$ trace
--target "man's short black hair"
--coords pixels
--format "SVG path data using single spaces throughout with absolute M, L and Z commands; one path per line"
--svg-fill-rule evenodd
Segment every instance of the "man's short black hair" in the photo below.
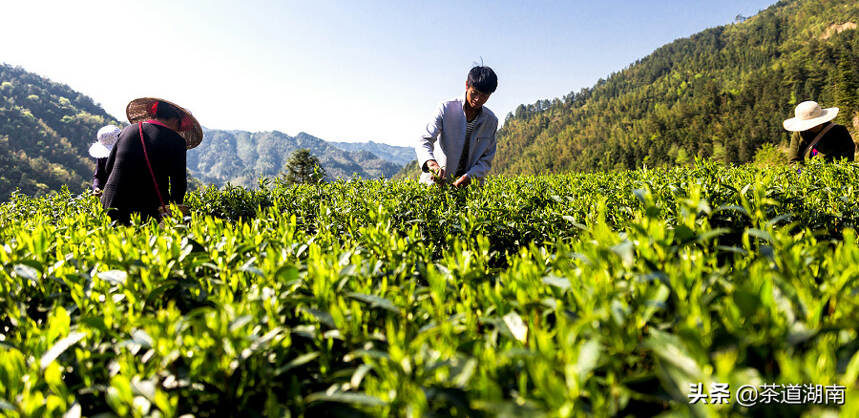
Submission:
M 489 66 L 474 66 L 469 72 L 467 80 L 467 85 L 475 88 L 482 93 L 494 93 L 497 87 L 498 81 L 495 73 Z

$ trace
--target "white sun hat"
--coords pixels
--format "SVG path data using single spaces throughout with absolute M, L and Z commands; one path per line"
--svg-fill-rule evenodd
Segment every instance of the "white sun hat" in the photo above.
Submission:
M 788 131 L 796 132 L 801 131 L 805 131 L 816 126 L 832 120 L 836 117 L 839 111 L 837 107 L 822 109 L 818 103 L 814 101 L 806 101 L 797 105 L 795 109 L 795 117 L 785 120 L 783 123 L 784 128 Z
M 90 146 L 89 151 L 90 156 L 97 158 L 107 158 L 109 155 L 112 148 L 117 141 L 121 131 L 116 125 L 107 125 L 100 129 L 97 134 L 97 142 L 96 142 Z

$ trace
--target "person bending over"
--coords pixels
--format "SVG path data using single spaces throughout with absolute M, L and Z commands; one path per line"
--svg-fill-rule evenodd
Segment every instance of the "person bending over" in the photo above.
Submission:
M 469 71 L 465 85 L 466 89 L 463 95 L 441 102 L 421 135 L 415 148 L 419 166 L 422 170 L 419 182 L 427 184 L 452 182 L 455 187 L 464 187 L 475 182 L 482 182 L 490 169 L 496 150 L 496 133 L 498 122 L 497 117 L 484 105 L 497 87 L 497 77 L 494 71 L 486 66 L 475 66 Z
M 119 127 L 112 125 L 108 125 L 101 128 L 97 134 L 97 141 L 91 145 L 88 151 L 89 155 L 96 159 L 96 168 L 93 177 L 93 183 L 92 188 L 95 195 L 100 196 L 107 180 L 108 174 L 106 170 L 106 162 L 114 145 L 117 141 L 120 133 Z
M 808 159 L 818 157 L 830 162 L 836 159 L 845 158 L 849 161 L 854 161 L 855 145 L 846 127 L 832 122 L 839 110 L 837 107 L 822 109 L 818 103 L 813 101 L 805 101 L 795 107 L 795 117 L 786 120 L 782 123 L 786 130 L 793 132 L 790 143 L 789 162 L 803 164 Z
M 126 110 L 130 125 L 123 129 L 106 162 L 106 170 L 109 174 L 101 200 L 103 207 L 111 218 L 128 225 L 132 213 L 138 213 L 144 221 L 150 218 L 159 219 L 169 203 L 182 204 L 187 187 L 186 172 L 186 150 L 197 146 L 202 140 L 202 128 L 190 112 L 166 100 L 153 98 L 141 98 L 131 101 Z

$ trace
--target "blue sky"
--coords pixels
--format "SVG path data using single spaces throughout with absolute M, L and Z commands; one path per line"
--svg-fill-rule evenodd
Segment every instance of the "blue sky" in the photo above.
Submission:
M 153 96 L 169 99 L 192 110 L 205 127 L 254 131 L 277 130 L 293 135 L 301 131 L 332 141 L 374 141 L 411 147 L 438 102 L 463 93 L 466 71 L 481 58 L 499 74 L 499 88 L 486 105 L 502 120 L 520 104 L 556 97 L 587 87 L 643 57 L 664 44 L 714 26 L 730 24 L 738 14 L 752 15 L 772 4 L 774 0 L 509 1 L 437 2 L 325 1 L 184 1 L 150 0 L 146 2 L 3 0 L 0 26 L 0 62 L 16 65 L 70 86 L 91 97 L 113 115 L 123 120 L 125 105 L 134 97 Z

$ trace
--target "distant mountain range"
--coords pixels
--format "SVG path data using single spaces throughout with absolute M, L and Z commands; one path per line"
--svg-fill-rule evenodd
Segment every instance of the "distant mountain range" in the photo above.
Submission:
M 359 151 L 367 151 L 381 158 L 395 163 L 401 166 L 405 165 L 416 158 L 416 153 L 414 147 L 408 147 L 394 146 L 386 144 L 370 141 L 368 142 L 355 143 L 343 142 L 328 142 L 332 145 L 343 150 L 356 152 Z
M 204 140 L 200 146 L 188 152 L 187 165 L 192 175 L 205 183 L 220 185 L 228 183 L 255 188 L 260 177 L 273 177 L 278 175 L 293 152 L 305 148 L 318 158 L 326 171 L 328 179 L 357 177 L 366 178 L 389 178 L 400 170 L 408 153 L 415 154 L 412 148 L 392 146 L 373 142 L 361 143 L 328 142 L 303 132 L 293 137 L 281 132 L 257 132 L 214 130 L 204 130 Z
M 507 116 L 498 134 L 498 147 L 491 173 L 509 175 L 622 169 L 689 164 L 697 157 L 738 164 L 757 160 L 764 144 L 785 144 L 789 137 L 780 123 L 792 115 L 795 104 L 805 100 L 816 100 L 826 107 L 836 106 L 841 109 L 836 122 L 846 125 L 859 142 L 859 4 L 854 0 L 782 0 L 757 15 L 734 24 L 712 28 L 668 44 L 592 86 L 564 96 L 520 106 Z M 0 200 L 6 199 L 16 187 L 29 195 L 55 189 L 65 184 L 77 192 L 89 185 L 93 162 L 85 153 L 99 127 L 116 121 L 91 99 L 62 85 L 14 67 L 0 64 Z M 391 178 L 403 166 L 398 178 L 415 178 L 419 171 L 412 148 L 391 146 L 370 142 L 361 144 L 327 142 L 302 132 L 293 137 L 280 132 L 256 132 L 206 130 L 203 145 L 188 153 L 188 168 L 193 176 L 207 183 L 255 186 L 258 178 L 278 175 L 292 152 L 306 147 L 319 159 L 330 177 Z
M 66 185 L 75 193 L 90 187 L 95 162 L 86 152 L 99 128 L 107 124 L 123 125 L 88 97 L 65 86 L 17 67 L 0 64 L 0 200 L 6 200 L 15 189 L 30 195 L 56 190 Z M 305 133 L 293 137 L 280 132 L 248 132 L 204 129 L 205 137 L 203 144 L 187 153 L 188 169 L 194 178 L 219 186 L 228 183 L 255 188 L 260 177 L 277 176 L 293 151 L 306 147 L 320 160 L 330 179 L 357 176 L 364 178 L 391 178 L 414 153 L 414 149 L 375 143 L 330 143 Z

